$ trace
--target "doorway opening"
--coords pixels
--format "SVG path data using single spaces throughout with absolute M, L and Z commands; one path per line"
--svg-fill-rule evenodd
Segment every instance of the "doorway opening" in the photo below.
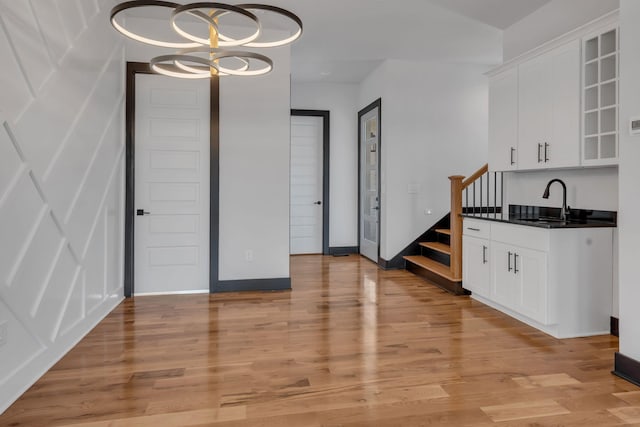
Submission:
M 290 251 L 291 255 L 306 254 L 329 254 L 329 200 L 330 112 L 323 110 L 309 110 L 291 109 L 291 149 L 290 172 Z
M 378 99 L 363 109 L 358 114 L 358 150 L 359 154 L 358 171 L 358 188 L 359 242 L 360 254 L 377 263 L 379 262 L 380 248 L 380 229 L 381 207 L 380 177 L 381 171 L 380 159 L 381 153 L 381 99 Z

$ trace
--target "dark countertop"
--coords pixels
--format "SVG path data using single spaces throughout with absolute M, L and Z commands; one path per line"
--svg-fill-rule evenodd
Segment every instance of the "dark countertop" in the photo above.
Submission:
M 534 206 L 518 205 L 509 205 L 509 211 L 501 213 L 475 213 L 471 212 L 461 214 L 466 218 L 472 218 L 521 225 L 550 229 L 573 228 L 610 227 L 617 227 L 617 212 L 579 209 L 571 209 L 569 217 L 566 221 L 560 220 L 560 208 L 554 208 Z

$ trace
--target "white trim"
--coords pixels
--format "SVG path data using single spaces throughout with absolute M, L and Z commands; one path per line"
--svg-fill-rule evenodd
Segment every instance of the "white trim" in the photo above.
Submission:
M 181 295 L 204 294 L 209 294 L 209 289 L 205 290 L 191 290 L 181 291 L 159 292 L 138 293 L 134 293 L 134 297 L 148 296 L 152 296 L 175 295 Z
M 598 18 L 572 30 L 562 35 L 540 45 L 507 61 L 495 68 L 485 73 L 486 76 L 491 77 L 509 68 L 516 66 L 521 63 L 552 50 L 564 44 L 574 40 L 583 38 L 586 35 L 597 31 L 601 28 L 619 23 L 619 10 L 617 9 Z

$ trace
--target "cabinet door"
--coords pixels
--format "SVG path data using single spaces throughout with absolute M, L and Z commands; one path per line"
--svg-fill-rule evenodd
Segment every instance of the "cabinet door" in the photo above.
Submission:
M 518 169 L 537 169 L 546 167 L 544 160 L 544 151 L 545 143 L 549 144 L 549 130 L 553 121 L 553 111 L 551 107 L 551 92 L 550 83 L 552 79 L 552 56 L 542 55 L 519 65 L 519 89 L 518 110 L 519 114 L 518 123 L 518 146 L 519 154 Z
M 576 40 L 519 65 L 519 88 L 518 149 L 520 153 L 518 165 L 518 169 L 541 169 L 555 167 L 574 167 L 580 165 L 580 42 Z
M 514 274 L 514 266 L 513 257 L 514 249 L 510 246 L 499 242 L 491 241 L 491 299 L 498 303 L 510 308 L 512 307 L 513 295 L 516 278 L 516 274 Z
M 513 290 L 513 303 L 512 308 L 516 311 L 530 318 L 543 324 L 547 324 L 547 253 L 521 248 L 514 248 L 515 258 L 514 264 L 516 280 Z
M 490 256 L 489 250 L 490 246 L 488 240 L 467 236 L 463 236 L 463 284 L 464 288 L 471 291 L 475 294 L 486 297 L 490 297 L 491 293 L 490 278 L 490 266 L 489 262 Z
M 547 167 L 574 167 L 580 165 L 580 41 L 576 40 L 552 51 L 552 79 L 550 83 L 552 104 L 550 109 L 553 113 L 549 139 L 544 149 L 545 163 Z
M 517 166 L 518 122 L 518 69 L 514 68 L 504 71 L 490 78 L 489 85 L 489 169 L 493 171 L 502 171 L 515 170 Z

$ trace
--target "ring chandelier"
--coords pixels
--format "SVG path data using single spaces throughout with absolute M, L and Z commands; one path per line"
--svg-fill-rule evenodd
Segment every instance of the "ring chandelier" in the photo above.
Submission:
M 214 76 L 234 75 L 239 76 L 255 76 L 269 73 L 273 68 L 273 61 L 265 55 L 239 49 L 244 47 L 253 48 L 265 48 L 283 46 L 293 42 L 301 36 L 303 28 L 300 18 L 288 10 L 273 6 L 261 4 L 244 4 L 232 5 L 214 2 L 198 2 L 184 5 L 172 2 L 151 0 L 135 0 L 120 3 L 111 10 L 111 24 L 119 32 L 129 38 L 148 45 L 165 48 L 178 49 L 175 53 L 158 56 L 150 60 L 150 66 L 153 71 L 167 76 L 192 79 L 207 78 Z M 119 20 L 124 11 L 147 7 L 159 7 L 172 9 L 169 24 L 174 32 L 185 40 L 180 42 L 160 40 L 142 35 L 129 29 Z M 262 31 L 261 22 L 255 13 L 257 11 L 277 14 L 293 22 L 298 28 L 292 35 L 276 41 L 259 41 Z M 235 15 L 252 26 L 247 33 L 237 38 L 227 35 L 222 28 L 221 22 L 224 15 Z M 205 24 L 208 31 L 208 38 L 200 37 L 185 29 L 184 22 L 179 21 L 186 16 L 194 17 L 199 25 Z

